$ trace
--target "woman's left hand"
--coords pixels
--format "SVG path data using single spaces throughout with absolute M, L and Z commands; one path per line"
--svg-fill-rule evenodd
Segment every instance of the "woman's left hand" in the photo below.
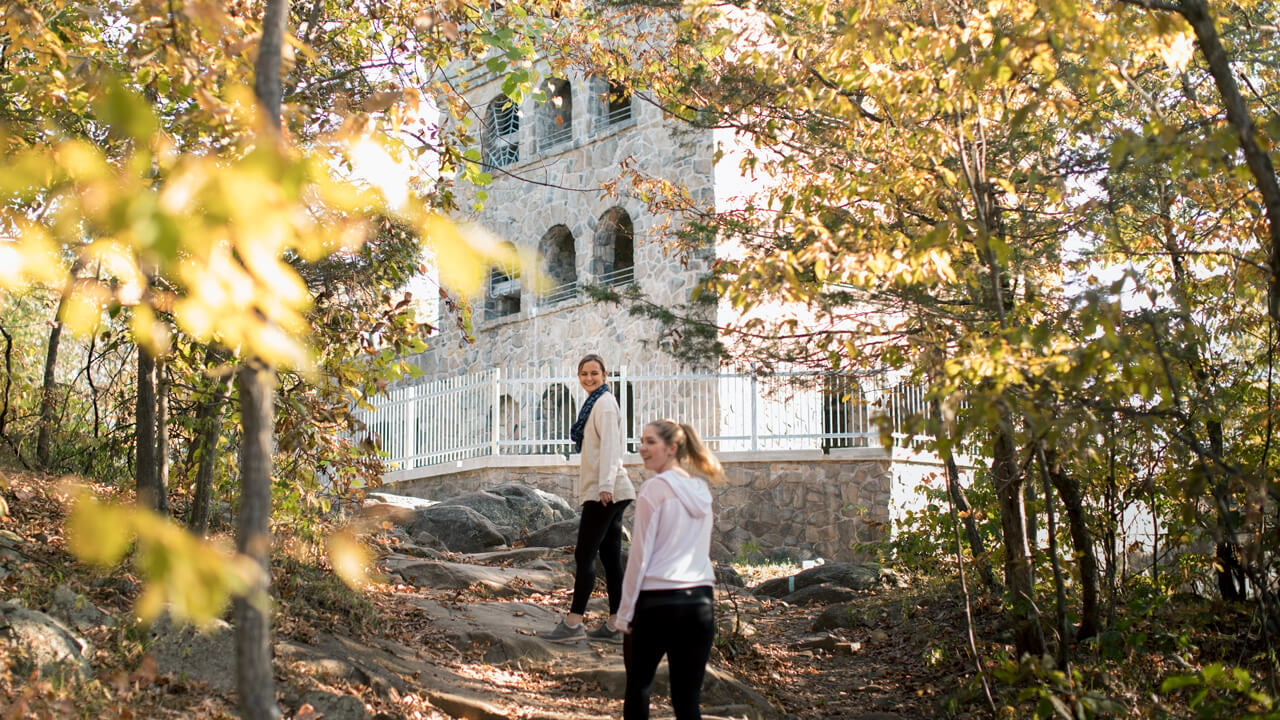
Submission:
M 602 504 L 608 505 L 613 501 L 613 497 L 612 493 L 603 491 L 599 493 L 599 499 Z

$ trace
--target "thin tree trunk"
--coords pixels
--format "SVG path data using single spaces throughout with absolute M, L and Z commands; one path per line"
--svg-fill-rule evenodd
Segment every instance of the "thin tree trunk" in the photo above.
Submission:
M 5 341 L 4 360 L 5 376 L 3 395 L 3 407 L 0 407 L 0 436 L 11 448 L 15 456 L 25 469 L 31 470 L 31 467 L 23 457 L 19 446 L 7 433 L 6 427 L 10 408 L 10 398 L 12 386 L 12 361 L 13 339 L 10 333 L 0 326 L 0 333 Z
M 1280 322 L 1280 183 L 1269 153 L 1259 144 L 1256 125 L 1237 83 L 1226 51 L 1217 32 L 1213 17 L 1206 0 L 1182 0 L 1174 7 L 1190 24 L 1197 38 L 1197 43 L 1221 97 L 1228 121 L 1235 130 L 1248 168 L 1253 177 L 1263 205 L 1270 239 L 1270 257 L 1269 309 L 1272 322 Z
M 222 424 L 222 409 L 228 395 L 230 377 L 217 380 L 210 398 L 201 406 L 197 421 L 199 432 L 196 448 L 198 460 L 194 493 L 189 524 L 190 529 L 198 535 L 204 535 L 208 530 L 213 477 L 218 455 L 218 447 Z
M 156 470 L 157 510 L 167 517 L 170 513 L 170 505 L 168 496 L 170 468 L 168 433 L 169 395 L 170 383 L 168 377 L 168 361 L 160 360 L 156 367 L 157 391 L 156 414 Z
M 959 514 L 957 505 L 953 497 L 950 507 L 958 573 L 965 602 L 967 638 L 969 650 L 973 657 L 975 668 L 980 678 L 989 705 L 994 714 L 997 710 L 996 705 L 982 660 L 977 647 L 972 610 L 972 605 L 965 573 L 961 539 L 959 528 Z M 951 457 L 950 444 L 944 452 L 947 457 Z M 984 563 L 982 567 L 990 574 L 990 568 Z M 935 411 L 939 409 L 936 400 L 934 404 Z M 935 412 L 935 417 L 940 416 Z M 954 461 L 949 464 L 954 465 Z
M 1058 669 L 1069 673 L 1071 656 L 1070 657 L 1071 632 L 1067 618 L 1067 600 L 1060 556 L 1057 545 L 1056 524 L 1054 505 L 1050 488 L 1051 483 L 1047 460 L 1042 442 L 1036 440 L 1036 453 L 1041 476 L 1048 538 L 1048 553 L 1053 577 L 1055 593 L 1055 617 L 1058 636 L 1057 659 Z
M 1094 637 L 1098 632 L 1100 621 L 1098 577 L 1098 566 L 1092 534 L 1087 527 L 1080 485 L 1075 479 L 1067 475 L 1054 450 L 1046 448 L 1043 459 L 1048 476 L 1063 503 L 1068 522 L 1068 527 L 1080 577 L 1081 599 L 1081 617 L 1076 639 L 1082 640 Z
M 943 442 L 939 444 L 945 469 L 948 495 L 952 506 L 962 520 L 969 548 L 984 585 L 988 590 L 995 589 L 997 585 L 984 545 L 964 489 L 960 482 L 959 472 L 954 455 L 955 439 L 948 424 L 941 422 L 943 416 L 940 404 L 935 398 L 932 402 L 933 417 L 939 419 L 939 427 L 934 431 Z
M 281 715 L 275 697 L 271 651 L 270 600 L 270 565 L 271 461 L 273 426 L 272 388 L 266 370 L 243 365 L 238 373 L 242 422 L 241 457 L 241 494 L 237 526 L 237 549 L 257 562 L 260 571 L 251 586 L 249 594 L 235 598 L 233 609 L 237 666 L 236 671 L 241 716 L 246 720 L 277 720 Z
M 1030 554 L 1026 531 L 1025 508 L 1022 489 L 1025 479 L 1017 459 L 1006 408 L 1000 408 L 1001 421 L 994 430 L 992 472 L 1001 519 L 1002 538 L 1005 551 L 1005 584 L 1015 623 L 1015 644 L 1018 655 L 1029 654 L 1036 656 L 1043 655 L 1045 645 L 1034 598 L 1034 579 L 1031 571 Z
M 1117 608 L 1117 573 L 1119 552 L 1116 545 L 1120 520 L 1119 516 L 1116 468 L 1115 430 L 1113 419 L 1108 417 L 1107 430 L 1107 455 L 1108 469 L 1104 491 L 1105 525 L 1104 560 L 1106 569 L 1107 607 L 1108 626 L 1113 626 Z M 1155 564 L 1155 536 L 1153 532 L 1153 568 Z
M 157 486 L 158 478 L 155 453 L 156 449 L 156 387 L 155 362 L 150 353 L 143 345 L 137 345 L 138 358 L 135 443 L 136 460 L 135 475 L 137 502 L 140 507 L 155 510 L 158 506 L 160 491 Z
M 241 453 L 241 500 L 237 529 L 237 545 L 240 552 L 247 554 L 259 563 L 261 571 L 248 596 L 237 597 L 234 604 L 237 683 L 241 716 L 246 720 L 277 720 L 281 714 L 275 698 L 273 671 L 271 661 L 271 628 L 267 602 L 270 597 L 270 570 L 271 456 L 274 425 L 271 370 L 244 361 L 238 372 L 242 426 Z M 266 122 L 264 143 L 280 143 L 282 53 L 289 12 L 289 0 L 267 0 L 255 72 L 254 90 Z
M 49 335 L 47 347 L 39 412 L 39 426 L 37 439 L 36 462 L 41 469 L 48 469 L 50 464 L 50 449 L 54 418 L 54 408 L 56 392 L 56 368 L 63 325 L 61 317 L 67 298 L 67 292 L 64 292 L 59 302 Z

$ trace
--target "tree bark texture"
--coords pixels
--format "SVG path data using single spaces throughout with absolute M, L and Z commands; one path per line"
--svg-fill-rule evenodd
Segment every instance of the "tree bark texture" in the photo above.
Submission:
M 1023 491 L 1025 479 L 1016 455 L 1015 445 L 1007 421 L 1007 409 L 1001 411 L 1003 418 L 994 433 L 992 472 L 1001 518 L 1002 537 L 1005 553 L 1005 576 L 1006 590 L 1015 620 L 1015 643 L 1018 654 L 1043 655 L 1045 645 L 1034 598 L 1034 579 L 1031 571 L 1030 550 L 1027 537 Z
M 1054 450 L 1046 447 L 1046 461 L 1049 478 L 1062 502 L 1068 522 L 1068 528 L 1080 578 L 1081 606 L 1080 624 L 1077 630 L 1077 641 L 1095 637 L 1100 627 L 1099 574 L 1095 546 L 1091 532 L 1087 526 L 1080 484 L 1075 478 L 1067 475 Z
M 243 720 L 277 720 L 281 715 L 275 696 L 271 654 L 271 633 L 268 603 L 270 596 L 270 551 L 271 459 L 274 422 L 272 407 L 273 387 L 268 369 L 243 358 L 238 374 L 242 423 L 241 456 L 241 499 L 237 531 L 238 549 L 254 558 L 261 567 L 260 578 L 248 596 L 235 599 L 234 610 L 239 706 Z M 263 26 L 255 67 L 254 91 L 265 120 L 263 143 L 280 143 L 282 90 L 281 83 L 282 52 L 290 6 L 288 0 L 268 0 L 264 11 Z
M 213 478 L 218 456 L 218 445 L 223 423 L 222 418 L 223 405 L 226 401 L 228 393 L 228 380 L 219 379 L 213 389 L 211 397 L 201 405 L 197 420 L 199 431 L 196 450 L 198 460 L 193 501 L 188 525 L 192 531 L 198 535 L 204 535 L 208 530 Z
M 66 298 L 65 292 L 59 303 L 57 313 L 50 330 L 45 361 L 39 415 L 39 426 L 37 439 L 36 460 L 39 467 L 47 470 L 50 465 L 50 450 L 54 419 L 54 408 L 56 396 L 56 368 L 63 325 L 60 317 Z
M 168 370 L 166 361 L 158 361 L 156 368 L 157 389 L 156 416 L 156 471 L 157 511 L 166 516 L 170 515 L 170 505 L 168 497 L 170 466 L 168 434 L 169 412 L 169 391 Z
M 1197 43 L 1221 97 L 1228 121 L 1235 130 L 1248 168 L 1260 193 L 1269 232 L 1270 250 L 1269 309 L 1273 322 L 1280 322 L 1280 182 L 1269 154 L 1258 142 L 1256 125 L 1236 80 L 1206 0 L 1181 0 L 1176 9 L 1191 26 L 1196 36 Z
M 155 362 L 147 349 L 139 344 L 137 348 L 138 358 L 135 442 L 135 452 L 136 456 L 135 475 L 137 502 L 140 507 L 154 510 L 158 507 L 159 491 L 157 484 L 159 478 L 156 463 L 156 387 Z
M 972 510 L 963 487 L 960 482 L 960 474 L 954 456 L 955 439 L 946 423 L 940 422 L 935 431 L 939 437 L 947 440 L 940 447 L 946 475 L 947 491 L 953 507 L 961 518 L 964 527 L 966 539 L 984 585 L 988 589 L 995 589 L 996 583 Z M 933 417 L 941 419 L 943 415 L 940 403 L 935 399 L 932 403 Z
M 271 653 L 270 598 L 270 564 L 271 461 L 273 426 L 272 389 L 265 370 L 245 364 L 238 372 L 242 426 L 240 466 L 242 484 L 237 526 L 237 551 L 255 559 L 260 571 L 248 594 L 235 600 L 233 609 L 240 712 L 244 720 L 276 720 L 282 716 L 276 703 Z
M 1071 629 L 1067 617 L 1067 600 L 1064 575 L 1057 540 L 1057 525 L 1047 459 L 1042 441 L 1037 441 L 1036 450 L 1045 501 L 1044 506 L 1044 514 L 1046 518 L 1048 546 L 1047 550 L 1052 573 L 1055 596 L 1055 619 L 1058 638 L 1057 653 L 1058 669 L 1067 673 L 1070 668 Z

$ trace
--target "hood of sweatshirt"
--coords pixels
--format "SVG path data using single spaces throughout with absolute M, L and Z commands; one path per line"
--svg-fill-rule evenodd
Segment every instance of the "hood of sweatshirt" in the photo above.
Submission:
M 687 512 L 694 518 L 700 518 L 709 514 L 712 507 L 712 496 L 705 480 L 697 476 L 687 477 L 671 471 L 664 478 L 676 497 Z

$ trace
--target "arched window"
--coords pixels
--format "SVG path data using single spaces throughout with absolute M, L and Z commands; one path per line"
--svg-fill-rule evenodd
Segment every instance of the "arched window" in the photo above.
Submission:
M 599 75 L 590 78 L 592 131 L 597 133 L 616 125 L 620 125 L 632 120 L 632 98 L 630 89 L 623 84 Z
M 556 384 L 546 390 L 540 400 L 537 413 L 539 436 L 547 442 L 541 446 L 541 454 L 567 454 L 574 449 L 570 438 L 570 431 L 577 414 L 576 404 L 568 389 L 562 384 Z
M 499 399 L 498 413 L 500 454 L 522 454 L 522 447 L 517 443 L 522 437 L 522 429 L 520 423 L 520 409 L 519 402 L 506 394 L 502 394 Z
M 826 376 L 823 387 L 822 450 L 826 452 L 834 448 L 869 447 L 867 432 L 869 427 L 867 403 L 860 385 L 854 376 L 842 373 L 833 373 Z
M 553 304 L 576 297 L 578 292 L 575 240 L 570 230 L 563 224 L 552 226 L 543 236 L 539 243 L 539 251 L 543 261 L 544 271 L 552 283 L 542 298 L 542 304 Z
M 518 313 L 520 309 L 521 288 L 518 278 L 518 272 L 513 268 L 493 266 L 490 270 L 485 301 L 485 313 L 486 319 L 493 319 Z M 508 247 L 514 254 L 514 247 L 509 243 L 505 243 Z
M 614 207 L 603 213 L 598 221 L 593 242 L 594 248 L 593 273 L 602 285 L 625 285 L 634 282 L 634 228 L 630 215 L 621 207 Z
M 572 139 L 573 108 L 570 83 L 564 79 L 553 78 L 548 81 L 546 87 L 547 101 L 540 109 L 539 150 L 544 150 Z
M 499 167 L 511 164 L 519 161 L 519 138 L 520 120 L 518 108 L 512 100 L 505 96 L 499 96 L 490 102 L 486 110 L 482 134 L 482 149 L 484 162 L 491 166 Z

